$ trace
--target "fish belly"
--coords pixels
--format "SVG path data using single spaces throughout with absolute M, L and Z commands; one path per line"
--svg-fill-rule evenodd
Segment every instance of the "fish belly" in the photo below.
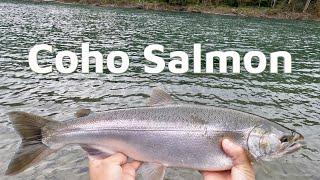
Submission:
M 133 130 L 108 130 L 108 131 L 95 134 L 91 134 L 80 138 L 82 142 L 91 145 L 100 150 L 110 154 L 120 152 L 135 160 L 146 162 L 158 163 L 170 167 L 182 167 L 200 170 L 223 170 L 230 169 L 232 165 L 232 160 L 222 151 L 221 144 L 221 140 L 226 134 L 220 132 L 207 136 L 204 132 L 198 131 L 194 132 L 190 131 L 163 131 L 151 130 L 153 131 L 141 130 L 137 131 Z

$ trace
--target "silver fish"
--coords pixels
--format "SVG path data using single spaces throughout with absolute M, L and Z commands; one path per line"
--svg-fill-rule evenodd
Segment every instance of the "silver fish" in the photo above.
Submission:
M 166 167 L 176 167 L 189 168 L 197 170 L 216 171 L 227 170 L 232 167 L 232 160 L 222 151 L 221 142 L 223 138 L 229 138 L 244 148 L 253 159 L 266 160 L 271 160 L 293 152 L 299 149 L 303 138 L 301 134 L 258 116 L 230 109 L 195 105 L 181 105 L 173 103 L 171 96 L 157 87 L 153 92 L 146 107 L 112 110 L 99 114 L 89 114 L 90 110 L 83 110 L 77 113 L 78 117 L 61 123 L 50 119 L 23 112 L 12 112 L 8 114 L 15 129 L 22 139 L 21 145 L 9 165 L 5 175 L 14 175 L 37 163 L 45 157 L 63 147 L 70 144 L 80 145 L 91 156 L 98 158 L 104 158 L 115 153 L 120 152 L 135 160 L 145 162 L 141 169 L 149 168 L 149 174 L 145 174 L 149 178 L 163 179 Z

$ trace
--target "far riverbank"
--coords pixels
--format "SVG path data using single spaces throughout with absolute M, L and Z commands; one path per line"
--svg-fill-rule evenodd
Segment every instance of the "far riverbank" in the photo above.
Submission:
M 96 1 L 62 0 L 53 0 L 54 2 L 63 3 L 75 3 L 93 5 L 98 6 L 109 7 L 113 7 L 130 8 L 151 10 L 170 11 L 177 11 L 199 13 L 203 13 L 225 15 L 237 16 L 252 17 L 266 18 L 275 19 L 281 19 L 304 20 L 309 20 L 320 21 L 320 17 L 314 14 L 306 13 L 301 13 L 284 11 L 278 8 L 260 7 L 241 6 L 241 7 L 218 6 L 194 5 L 174 5 L 166 3 L 148 2 L 136 2 L 134 1 L 130 2 L 126 2 L 116 1 L 115 3 L 111 3 L 104 1 Z M 47 0 L 35 0 L 38 1 L 49 1 Z

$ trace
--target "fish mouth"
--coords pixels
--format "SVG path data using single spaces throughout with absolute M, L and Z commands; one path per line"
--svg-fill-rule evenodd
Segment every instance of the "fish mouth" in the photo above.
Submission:
M 301 143 L 297 142 L 294 143 L 287 147 L 284 154 L 290 154 L 300 149 L 303 145 Z
M 297 151 L 302 147 L 305 146 L 304 136 L 296 132 L 293 132 L 292 135 L 292 139 L 291 137 L 290 142 L 287 142 L 282 144 L 280 149 L 276 152 L 269 156 L 260 159 L 267 161 L 270 161 L 274 159 L 277 159 L 289 154 L 293 153 Z
M 295 132 L 293 135 L 292 139 L 291 139 L 290 143 L 283 145 L 281 149 L 280 150 L 277 155 L 273 155 L 273 157 L 278 158 L 283 156 L 286 155 L 293 153 L 297 151 L 302 147 L 305 145 L 304 139 L 303 135 L 300 134 Z
M 297 151 L 302 147 L 304 146 L 304 142 L 302 141 L 296 141 L 298 142 L 293 142 L 293 143 L 283 148 L 283 150 L 282 150 L 276 154 L 272 155 L 269 159 L 268 157 L 268 160 L 276 159 L 284 156 L 285 155 L 291 154 Z
M 292 139 L 292 143 L 285 148 L 285 150 L 284 154 L 290 154 L 298 150 L 305 144 L 303 135 L 299 134 L 300 133 L 295 133 Z

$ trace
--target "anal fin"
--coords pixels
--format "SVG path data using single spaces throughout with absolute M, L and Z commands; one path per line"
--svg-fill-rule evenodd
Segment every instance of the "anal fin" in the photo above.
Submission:
M 91 147 L 93 146 L 83 144 L 82 146 L 81 144 L 82 149 L 86 151 L 90 157 L 92 157 L 96 159 L 104 159 L 108 157 L 109 155 L 110 157 L 110 154 L 102 151 L 95 147 Z

